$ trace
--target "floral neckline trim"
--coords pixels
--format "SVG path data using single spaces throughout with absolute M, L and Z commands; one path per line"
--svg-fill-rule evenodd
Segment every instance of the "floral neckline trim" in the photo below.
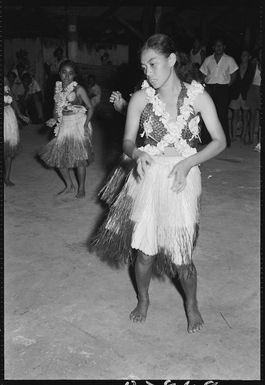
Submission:
M 74 81 L 69 84 L 66 88 L 63 88 L 62 83 L 61 81 L 57 81 L 55 87 L 55 93 L 54 97 L 55 103 L 55 108 L 57 116 L 57 120 L 56 125 L 54 129 L 55 136 L 57 136 L 61 123 L 62 123 L 63 111 L 64 110 L 75 112 L 82 110 L 86 111 L 86 108 L 83 106 L 76 106 L 70 103 L 75 100 L 76 96 L 75 90 L 78 85 L 78 83 Z
M 152 146 L 149 144 L 139 149 L 143 150 L 153 155 L 160 155 L 164 153 L 166 147 L 173 146 L 180 151 L 183 156 L 188 156 L 192 153 L 196 152 L 196 149 L 191 147 L 181 135 L 183 130 L 187 125 L 188 120 L 194 112 L 192 104 L 197 95 L 203 92 L 204 88 L 201 84 L 195 81 L 192 81 L 191 86 L 187 90 L 187 95 L 184 99 L 182 105 L 179 109 L 180 113 L 177 117 L 175 121 L 170 120 L 170 116 L 166 110 L 165 105 L 159 97 L 155 89 L 151 87 L 146 80 L 142 84 L 141 89 L 145 90 L 147 97 L 147 101 L 152 104 L 152 109 L 155 114 L 163 124 L 167 132 L 162 139 L 158 142 L 156 146 Z M 188 122 L 188 127 L 192 135 L 191 141 L 195 137 L 199 138 L 199 128 L 198 124 L 201 117 L 197 115 Z M 151 131 L 150 120 L 148 125 L 144 125 L 144 132 L 140 135 L 148 137 Z

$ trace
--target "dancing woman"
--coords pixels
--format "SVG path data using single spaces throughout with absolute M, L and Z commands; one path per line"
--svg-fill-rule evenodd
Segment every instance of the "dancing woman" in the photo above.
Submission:
M 70 169 L 77 168 L 78 184 L 78 190 L 75 198 L 81 198 L 85 196 L 85 189 L 86 167 L 93 159 L 94 156 L 91 142 L 92 132 L 92 127 L 90 122 L 93 112 L 93 108 L 84 88 L 75 81 L 77 70 L 75 63 L 69 60 L 66 60 L 61 63 L 59 70 L 61 81 L 56 82 L 54 100 L 55 100 L 54 113 L 54 117 L 45 123 L 51 127 L 55 126 L 54 132 L 55 136 L 40 152 L 40 157 L 48 166 L 58 168 L 65 182 L 65 188 L 59 194 L 73 193 L 75 189 L 70 173 Z
M 226 147 L 226 140 L 212 100 L 201 84 L 194 81 L 190 84 L 184 82 L 179 79 L 174 68 L 176 60 L 176 49 L 173 41 L 167 35 L 157 34 L 152 36 L 146 41 L 141 50 L 141 65 L 146 77 L 141 90 L 134 93 L 129 102 L 123 144 L 123 149 L 126 156 L 134 161 L 135 167 L 129 172 L 123 187 L 114 200 L 108 195 L 108 191 L 112 191 L 116 183 L 114 176 L 103 190 L 105 200 L 111 203 L 108 216 L 96 235 L 95 245 L 99 254 L 118 262 L 122 261 L 135 263 L 138 302 L 136 307 L 130 314 L 130 318 L 135 322 L 145 321 L 149 304 L 148 288 L 153 271 L 179 278 L 185 294 L 185 306 L 188 322 L 188 332 L 194 332 L 201 329 L 203 322 L 197 303 L 197 273 L 192 257 L 198 235 L 201 191 L 201 179 L 199 165 L 220 153 Z M 199 113 L 203 119 L 212 139 L 210 143 L 198 153 L 195 147 L 199 135 Z M 137 149 L 136 140 L 138 129 L 145 138 L 145 145 Z
M 18 123 L 17 118 L 19 118 L 27 124 L 29 123 L 29 119 L 21 113 L 18 107 L 11 91 L 9 85 L 7 78 L 4 78 L 4 162 L 5 166 L 4 173 L 4 182 L 6 186 L 14 186 L 14 183 L 10 180 L 12 162 L 17 153 L 20 140 Z

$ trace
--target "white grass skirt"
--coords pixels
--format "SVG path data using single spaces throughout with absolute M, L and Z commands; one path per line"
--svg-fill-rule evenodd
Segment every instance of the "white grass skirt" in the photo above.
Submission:
M 18 149 L 19 139 L 19 131 L 17 119 L 15 113 L 13 109 L 10 105 L 4 107 L 4 153 L 5 157 L 14 157 L 16 154 Z
M 64 115 L 57 137 L 53 138 L 39 153 L 42 160 L 50 167 L 65 168 L 73 168 L 81 166 L 86 166 L 94 160 L 94 156 L 91 139 L 92 128 L 89 122 L 90 133 L 85 131 L 84 126 L 86 120 L 86 116 L 84 113 L 80 112 L 72 115 Z
M 135 176 L 135 170 L 130 171 L 129 175 L 119 194 L 110 207 L 109 213 L 96 236 L 95 245 L 103 259 L 112 259 L 117 262 L 134 260 L 132 249 L 139 250 L 148 255 L 156 256 L 155 268 L 158 273 L 166 273 L 174 275 L 177 267 L 192 264 L 192 256 L 198 235 L 201 188 L 201 177 L 198 166 L 192 168 L 187 177 L 187 183 L 185 189 L 179 193 L 172 191 L 173 178 L 167 178 L 176 163 L 183 159 L 182 157 L 172 157 L 156 156 L 153 163 L 148 169 L 143 179 L 139 182 Z M 116 183 L 112 179 L 111 183 Z

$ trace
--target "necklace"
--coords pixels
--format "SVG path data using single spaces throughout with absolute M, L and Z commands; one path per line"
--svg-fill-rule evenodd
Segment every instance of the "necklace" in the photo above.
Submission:
M 75 81 L 70 83 L 67 87 L 63 88 L 62 83 L 63 82 L 58 81 L 56 82 L 54 99 L 55 101 L 55 108 L 57 116 L 57 122 L 56 126 L 54 130 L 56 136 L 58 134 L 58 130 L 60 126 L 62 121 L 63 111 L 66 108 L 71 106 L 70 102 L 74 100 L 75 98 L 75 93 L 73 92 L 77 85 L 79 85 Z
M 155 90 L 151 87 L 147 81 L 143 81 L 142 88 L 146 93 L 148 102 L 152 104 L 152 108 L 155 115 L 159 117 L 159 119 L 163 124 L 166 129 L 166 133 L 156 146 L 152 146 L 149 144 L 139 149 L 149 152 L 152 155 L 164 153 L 165 148 L 173 144 L 175 148 L 179 149 L 184 156 L 188 156 L 196 150 L 190 147 L 186 140 L 182 138 L 182 130 L 186 128 L 188 123 L 188 127 L 192 135 L 192 139 L 195 137 L 199 137 L 199 129 L 198 125 L 200 118 L 198 115 L 193 116 L 194 111 L 192 106 L 193 102 L 197 95 L 203 92 L 204 88 L 200 83 L 193 81 L 187 91 L 187 97 L 185 97 L 181 106 L 180 105 L 180 98 L 178 97 L 177 107 L 178 109 L 178 115 L 175 121 L 170 121 L 170 117 L 165 107 L 165 103 L 161 100 Z M 152 131 L 151 123 L 150 120 L 148 126 L 144 127 L 145 132 L 141 136 L 145 135 L 148 136 Z M 181 92 L 185 86 L 183 82 L 181 82 Z

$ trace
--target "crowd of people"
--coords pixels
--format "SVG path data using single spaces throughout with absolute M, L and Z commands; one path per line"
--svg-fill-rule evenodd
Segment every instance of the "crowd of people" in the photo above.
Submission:
M 212 55 L 207 56 L 204 48 L 197 38 L 189 54 L 178 53 L 175 43 L 168 35 L 157 34 L 148 38 L 141 48 L 140 59 L 144 80 L 137 84 L 128 103 L 119 91 L 113 91 L 109 99 L 115 109 L 127 116 L 123 139 L 123 159 L 101 191 L 101 198 L 109 204 L 109 212 L 107 218 L 98 230 L 92 243 L 99 256 L 117 264 L 127 262 L 134 265 L 137 288 L 137 306 L 129 315 L 134 322 L 143 322 L 146 318 L 149 305 L 149 285 L 153 273 L 166 274 L 179 281 L 182 286 L 189 333 L 200 331 L 204 323 L 197 304 L 197 274 L 193 259 L 193 254 L 198 236 L 200 213 L 201 179 L 199 165 L 217 155 L 230 145 L 235 135 L 241 109 L 243 121 L 241 135 L 244 143 L 253 142 L 257 114 L 259 110 L 260 56 L 251 61 L 248 52 L 243 50 L 239 66 L 233 57 L 226 54 L 224 40 L 218 39 L 214 42 Z M 57 194 L 75 194 L 75 198 L 85 198 L 85 188 L 86 168 L 94 159 L 91 118 L 100 100 L 100 87 L 96 84 L 94 75 L 89 75 L 87 88 L 79 81 L 79 72 L 76 63 L 63 57 L 62 50 L 56 51 L 56 60 L 50 68 L 49 77 L 54 89 L 52 117 L 46 121 L 46 125 L 53 128 L 54 136 L 39 152 L 40 158 L 50 167 L 58 169 L 65 183 L 65 188 Z M 6 167 L 5 172 L 5 183 L 8 187 L 13 184 L 10 179 L 11 162 L 17 150 L 19 142 L 18 119 L 28 123 L 33 115 L 30 109 L 34 106 L 37 120 L 43 121 L 41 90 L 33 76 L 19 63 L 14 71 L 9 72 L 5 80 L 4 134 Z M 197 146 L 202 128 L 201 121 L 210 138 L 205 147 L 197 152 Z M 74 167 L 77 171 L 78 187 L 76 192 L 70 172 Z M 228 116 L 229 106 L 234 113 L 230 127 Z

